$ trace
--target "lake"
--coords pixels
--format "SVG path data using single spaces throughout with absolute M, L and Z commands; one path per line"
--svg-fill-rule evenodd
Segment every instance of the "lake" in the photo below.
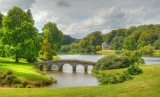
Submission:
M 54 84 L 50 86 L 48 86 L 48 88 L 52 88 L 57 87 L 55 88 L 62 87 L 69 87 L 86 86 L 95 86 L 99 85 L 98 79 L 99 81 L 99 79 L 90 75 L 91 73 L 91 71 L 93 67 L 91 66 L 88 67 L 88 74 L 84 73 L 84 67 L 81 65 L 79 65 L 75 68 L 77 69 L 76 73 L 72 73 L 72 66 L 70 64 L 66 64 L 63 66 L 63 70 L 62 72 L 56 71 L 47 71 L 47 75 L 50 77 L 52 77 L 56 79 L 57 79 L 57 84 Z M 72 54 L 70 55 L 57 55 L 62 59 L 74 59 L 90 61 L 96 62 L 101 58 L 107 55 L 82 55 L 76 54 Z M 150 65 L 160 64 L 160 57 L 143 57 L 144 61 L 145 59 L 145 64 Z M 54 65 L 53 64 L 52 69 L 59 69 Z

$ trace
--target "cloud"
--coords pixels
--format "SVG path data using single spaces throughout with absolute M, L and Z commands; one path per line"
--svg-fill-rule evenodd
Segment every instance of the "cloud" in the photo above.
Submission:
M 57 4 L 58 7 L 69 7 L 70 5 L 68 2 L 64 1 L 58 1 Z
M 34 2 L 35 4 L 35 0 L 0 0 L 0 11 L 4 12 L 4 13 L 10 9 L 11 9 L 15 6 L 19 7 L 23 9 L 27 9 L 31 7 Z
M 56 23 L 58 27 L 64 34 L 68 34 L 76 38 L 82 38 L 88 34 L 94 31 L 100 30 L 104 33 L 107 33 L 114 29 L 123 28 L 128 28 L 131 26 L 136 26 L 146 24 L 160 24 L 160 1 L 158 0 L 120 0 L 122 1 L 116 0 L 0 0 L 0 11 L 4 13 L 5 13 L 14 6 L 17 6 L 26 9 L 30 8 L 34 19 L 35 21 L 35 25 L 39 30 L 39 32 L 43 32 L 41 30 L 45 23 L 50 22 L 48 21 Z

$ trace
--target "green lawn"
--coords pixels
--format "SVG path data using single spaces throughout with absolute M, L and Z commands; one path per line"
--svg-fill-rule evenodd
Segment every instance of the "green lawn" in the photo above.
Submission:
M 105 55 L 115 55 L 115 50 L 103 50 L 95 52 L 98 54 Z
M 23 59 L 21 59 L 19 63 L 16 63 L 14 62 L 15 60 L 11 58 L 0 58 L 0 71 L 12 70 L 14 75 L 18 76 L 20 79 L 25 80 L 32 81 L 45 80 L 49 78 L 47 76 L 42 74 L 38 72 L 36 72 L 40 70 L 36 69 L 33 63 L 28 63 Z
M 149 66 L 142 65 L 144 66 L 140 66 L 143 70 L 144 71 L 143 74 L 137 75 L 131 80 L 129 80 L 119 84 L 106 85 L 100 86 L 94 86 L 80 87 L 62 88 L 34 88 L 26 89 L 28 88 L 23 89 L 17 88 L 0 88 L 0 96 L 3 97 L 160 97 L 160 65 L 147 65 Z M 103 71 L 107 73 L 112 73 L 121 72 L 125 70 L 126 69 L 119 69 L 115 70 Z

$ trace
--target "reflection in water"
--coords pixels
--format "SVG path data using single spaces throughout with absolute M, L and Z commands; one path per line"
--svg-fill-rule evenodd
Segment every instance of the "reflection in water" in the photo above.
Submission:
M 50 77 L 52 77 L 56 79 L 57 79 L 57 84 L 54 84 L 48 87 L 70 87 L 85 86 L 95 86 L 99 85 L 98 79 L 97 78 L 90 75 L 89 73 L 87 74 L 84 73 L 84 70 L 78 70 L 78 72 L 74 73 L 72 73 L 72 70 L 69 70 L 67 69 L 62 72 L 56 71 L 47 71 L 47 75 Z
M 53 78 L 57 79 L 57 84 L 54 84 L 48 87 L 68 87 L 85 86 L 95 86 L 99 85 L 99 83 L 97 78 L 90 75 L 91 73 L 91 69 L 92 71 L 93 66 L 88 66 L 88 74 L 85 74 L 84 71 L 84 67 L 82 65 L 78 64 L 76 68 L 77 72 L 78 73 L 72 73 L 72 66 L 70 64 L 66 64 L 63 66 L 63 70 L 62 72 L 56 71 L 47 71 L 47 75 L 50 77 L 54 77 Z M 74 59 L 90 61 L 96 62 L 99 59 L 107 55 L 57 55 L 62 59 Z M 144 58 L 146 64 L 151 65 L 156 64 L 160 64 L 160 58 L 156 57 L 143 57 L 143 60 Z M 56 70 L 59 68 L 55 65 L 53 65 L 52 68 L 52 70 Z

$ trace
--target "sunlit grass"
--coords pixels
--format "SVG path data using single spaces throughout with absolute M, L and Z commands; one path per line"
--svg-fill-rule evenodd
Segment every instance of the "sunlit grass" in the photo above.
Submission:
M 95 86 L 77 87 L 65 88 L 41 88 L 23 89 L 4 88 L 0 88 L 0 95 L 3 97 L 160 97 L 160 65 L 153 65 L 145 66 L 147 65 L 143 65 L 139 67 L 142 68 L 144 72 L 142 73 L 144 74 L 137 75 L 131 80 L 126 81 L 122 83 L 109 85 Z M 109 73 L 113 73 L 122 72 L 126 69 L 117 69 L 113 70 L 109 70 L 103 72 Z
M 23 59 L 21 59 L 19 63 L 16 63 L 14 62 L 15 60 L 11 58 L 0 58 L 0 71 L 4 71 L 11 70 L 13 71 L 13 75 L 14 74 L 20 78 L 20 79 L 25 80 L 31 81 L 40 80 L 44 80 L 48 79 L 48 77 L 44 75 L 37 72 L 38 69 L 36 69 L 34 64 L 32 63 L 28 63 Z
M 106 55 L 115 55 L 115 50 L 100 50 L 102 51 L 97 51 L 97 54 Z

